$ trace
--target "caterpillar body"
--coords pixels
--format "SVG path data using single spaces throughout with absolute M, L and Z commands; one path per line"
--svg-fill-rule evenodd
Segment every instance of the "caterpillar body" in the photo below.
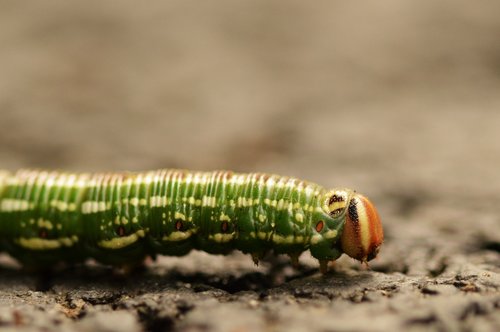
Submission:
M 128 172 L 95 174 L 32 170 L 21 170 L 13 174 L 6 171 L 0 171 L 0 250 L 7 252 L 23 264 L 29 266 L 49 266 L 57 261 L 78 262 L 91 257 L 104 264 L 123 265 L 139 262 L 149 255 L 184 255 L 194 248 L 215 254 L 225 254 L 235 249 L 251 254 L 255 262 L 268 251 L 290 254 L 294 262 L 303 251 L 310 250 L 312 256 L 318 259 L 323 270 L 328 261 L 335 260 L 343 253 L 363 262 L 369 261 L 376 256 L 383 239 L 383 231 L 377 211 L 369 200 L 349 189 L 337 189 L 327 190 L 316 184 L 289 177 L 259 173 L 240 174 L 227 171 L 199 172 L 171 169 L 133 173 Z

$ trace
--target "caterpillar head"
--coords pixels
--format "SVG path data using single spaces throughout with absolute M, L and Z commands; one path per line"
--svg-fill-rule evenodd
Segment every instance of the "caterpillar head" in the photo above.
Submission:
M 348 190 L 335 190 L 330 193 L 327 205 L 331 216 L 340 215 L 346 210 L 344 226 L 340 240 L 340 244 L 342 251 L 351 257 L 362 262 L 366 262 L 371 260 L 377 256 L 380 247 L 383 241 L 383 230 L 379 216 L 373 204 L 364 196 Z

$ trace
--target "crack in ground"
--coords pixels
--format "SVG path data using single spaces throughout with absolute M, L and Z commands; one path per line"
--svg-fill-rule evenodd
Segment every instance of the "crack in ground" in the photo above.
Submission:
M 500 253 L 500 242 L 492 241 L 487 241 L 482 244 L 481 249 L 486 250 L 494 251 L 495 252 Z
M 163 304 L 154 302 L 146 301 L 140 303 L 134 306 L 140 321 L 146 331 L 150 331 L 154 332 L 159 331 L 170 331 L 174 329 L 176 323 L 180 320 L 189 312 L 195 308 L 195 305 L 185 300 L 177 300 L 172 308 L 163 306 Z

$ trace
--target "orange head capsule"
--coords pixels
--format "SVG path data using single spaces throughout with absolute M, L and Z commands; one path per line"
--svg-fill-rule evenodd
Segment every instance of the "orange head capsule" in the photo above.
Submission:
M 371 260 L 377 256 L 380 247 L 383 241 L 383 231 L 379 216 L 373 204 L 364 196 L 355 193 L 350 200 L 348 208 L 346 212 L 346 218 L 344 227 L 341 238 L 341 247 L 344 253 L 362 262 L 366 262 Z

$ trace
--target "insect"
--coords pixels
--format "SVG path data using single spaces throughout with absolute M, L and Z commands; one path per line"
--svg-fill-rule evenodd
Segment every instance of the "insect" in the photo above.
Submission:
M 7 252 L 26 266 L 49 266 L 58 261 L 79 262 L 91 257 L 104 264 L 123 265 L 142 261 L 146 256 L 165 255 L 184 255 L 194 248 L 215 254 L 226 254 L 235 249 L 251 254 L 256 263 L 268 251 L 289 255 L 296 264 L 301 253 L 307 250 L 320 262 L 321 271 L 325 271 L 328 262 L 336 259 L 343 253 L 362 262 L 367 262 L 376 256 L 383 241 L 383 229 L 376 209 L 367 198 L 349 189 L 337 189 L 327 190 L 318 185 L 291 177 L 256 173 L 241 174 L 227 171 L 199 172 L 171 169 L 165 169 L 148 172 L 128 173 L 72 173 L 53 171 L 21 170 L 13 174 L 0 170 L 0 250 Z

